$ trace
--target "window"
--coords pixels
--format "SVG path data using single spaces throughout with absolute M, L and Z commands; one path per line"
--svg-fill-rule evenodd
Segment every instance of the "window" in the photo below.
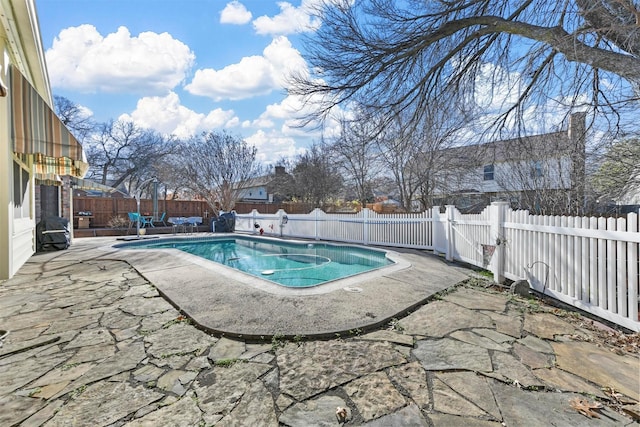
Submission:
M 29 218 L 30 214 L 30 204 L 29 181 L 29 172 L 21 164 L 14 160 L 13 165 L 13 194 L 14 218 Z
M 543 172 L 542 163 L 541 161 L 534 161 L 532 165 L 531 176 L 533 178 L 538 178 L 543 176 Z
M 484 181 L 490 181 L 494 180 L 494 165 L 492 164 L 490 165 L 485 165 L 484 168 Z

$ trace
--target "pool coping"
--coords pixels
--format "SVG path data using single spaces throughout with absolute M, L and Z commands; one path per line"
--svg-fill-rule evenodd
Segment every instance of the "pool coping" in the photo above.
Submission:
M 190 236 L 178 237 L 174 236 L 152 241 L 156 243 L 160 241 L 190 241 L 207 240 L 213 238 L 248 237 L 267 242 L 276 242 L 285 240 L 288 242 L 304 244 L 315 243 L 325 243 L 329 245 L 357 247 L 376 250 L 385 253 L 385 256 L 394 263 L 355 275 L 329 281 L 318 285 L 303 287 L 287 287 L 233 268 L 177 249 L 165 248 L 160 249 L 152 248 L 144 249 L 150 251 L 162 251 L 174 257 L 199 266 L 208 270 L 262 291 L 281 296 L 290 296 L 313 295 L 327 293 L 347 288 L 347 291 L 353 291 L 357 292 L 359 283 L 379 276 L 383 273 L 389 273 L 411 267 L 410 263 L 403 258 L 395 251 L 384 248 L 375 248 L 352 244 L 342 244 L 335 242 L 323 242 L 294 239 L 282 239 L 269 236 L 257 236 L 228 233 L 208 233 L 208 236 Z M 119 247 L 118 250 L 128 250 L 128 247 Z M 124 242 L 123 245 L 133 242 Z
M 401 263 L 313 288 L 286 288 L 178 250 L 125 250 L 104 245 L 105 257 L 126 261 L 157 288 L 158 292 L 199 327 L 217 335 L 251 339 L 267 339 L 275 336 L 291 338 L 299 337 L 329 338 L 378 328 L 395 318 L 401 317 L 427 301 L 435 294 L 467 279 L 470 275 L 459 267 L 446 262 L 440 257 L 423 251 L 382 249 L 388 251 Z M 205 233 L 200 237 L 222 236 L 222 233 Z M 283 239 L 288 240 L 305 241 L 300 239 Z M 340 245 L 340 242 L 326 242 Z

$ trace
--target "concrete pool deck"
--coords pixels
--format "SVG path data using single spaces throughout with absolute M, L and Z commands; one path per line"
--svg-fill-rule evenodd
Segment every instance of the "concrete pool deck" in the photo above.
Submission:
M 280 286 L 177 250 L 164 250 L 114 249 L 105 245 L 109 258 L 126 260 L 158 289 L 160 293 L 201 327 L 218 335 L 246 338 L 270 338 L 276 336 L 332 337 L 358 330 L 371 330 L 423 304 L 435 294 L 468 278 L 468 272 L 433 255 L 419 254 L 415 251 L 391 252 L 390 256 L 397 264 L 382 269 L 315 287 L 297 289 Z
M 68 250 L 34 255 L 12 279 L 0 282 L 0 426 L 48 427 L 235 426 L 296 427 L 329 426 L 405 427 L 622 426 L 635 426 L 640 418 L 640 360 L 637 347 L 623 345 L 614 331 L 575 312 L 552 307 L 535 298 L 524 299 L 493 288 L 491 282 L 476 277 L 448 289 L 404 317 L 366 334 L 358 331 L 330 339 L 316 340 L 299 336 L 292 339 L 252 340 L 213 336 L 196 327 L 162 296 L 154 285 L 129 264 L 103 248 L 113 240 L 89 238 L 76 240 Z M 416 253 L 407 255 L 423 273 L 415 280 L 427 287 L 454 272 L 470 274 L 465 268 L 441 264 L 439 271 L 432 271 L 431 256 Z M 603 406 L 592 411 L 601 418 L 590 418 L 575 407 Z M 346 409 L 346 423 L 336 419 L 337 406 Z M 152 260 L 137 260 L 141 267 Z

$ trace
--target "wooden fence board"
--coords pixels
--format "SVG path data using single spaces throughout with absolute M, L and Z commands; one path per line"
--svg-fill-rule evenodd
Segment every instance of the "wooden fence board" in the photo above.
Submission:
M 132 198 L 119 198 L 77 196 L 73 197 L 74 216 L 77 216 L 78 212 L 91 212 L 92 216 L 91 223 L 91 228 L 107 228 L 111 220 L 118 217 L 126 221 L 128 220 L 128 212 L 137 212 L 136 200 Z M 162 200 L 158 201 L 158 216 L 166 212 L 165 220 L 170 217 L 181 217 L 198 216 L 208 220 L 212 215 L 212 210 L 207 202 L 194 200 Z M 305 214 L 314 209 L 310 204 L 288 203 L 269 204 L 247 203 L 237 203 L 235 209 L 239 213 L 247 213 L 256 208 L 265 213 L 275 213 L 282 208 L 288 212 Z M 140 199 L 140 213 L 153 215 L 153 201 L 149 199 Z

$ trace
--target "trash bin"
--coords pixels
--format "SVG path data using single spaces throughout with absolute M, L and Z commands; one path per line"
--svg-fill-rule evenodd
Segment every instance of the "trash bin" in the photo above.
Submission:
M 70 239 L 69 222 L 66 218 L 54 216 L 52 216 L 41 220 L 36 227 L 37 252 L 45 251 L 62 250 L 67 249 L 70 245 Z
M 225 213 L 220 214 L 214 224 L 214 232 L 235 232 L 235 215 L 231 212 Z

